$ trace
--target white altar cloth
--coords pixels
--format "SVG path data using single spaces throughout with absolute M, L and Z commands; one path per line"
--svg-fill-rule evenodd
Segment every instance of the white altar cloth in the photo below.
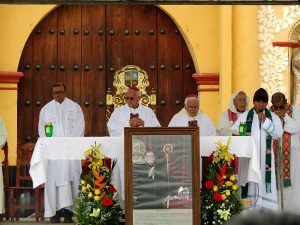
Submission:
M 68 159 L 84 159 L 84 152 L 96 143 L 101 144 L 100 151 L 107 156 L 117 160 L 117 167 L 113 175 L 113 183 L 122 199 L 124 199 L 124 139 L 121 137 L 50 137 L 52 138 L 44 137 L 40 137 L 37 141 L 31 161 L 30 174 L 32 178 L 34 188 L 46 182 L 47 179 L 46 174 L 47 169 L 43 160 Z M 230 146 L 231 152 L 242 158 L 249 158 L 249 163 L 241 164 L 242 168 L 239 170 L 244 170 L 246 174 L 244 179 L 241 183 L 243 186 L 246 181 L 250 181 L 258 183 L 261 182 L 261 177 L 259 168 L 258 153 L 256 149 L 253 137 L 249 136 L 235 136 L 231 137 L 231 142 Z M 203 137 L 200 137 L 200 156 L 209 156 L 211 152 L 215 150 L 217 141 L 219 140 L 224 144 L 226 144 L 229 137 L 219 136 L 207 136 Z

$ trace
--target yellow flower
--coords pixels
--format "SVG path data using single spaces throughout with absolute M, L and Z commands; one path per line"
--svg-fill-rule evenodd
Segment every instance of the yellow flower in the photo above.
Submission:
M 234 184 L 230 181 L 226 181 L 225 183 L 227 187 L 229 187 L 233 185 Z
M 99 189 L 95 189 L 94 191 L 95 195 L 99 195 L 100 194 L 100 190 Z
M 81 185 L 85 185 L 85 181 L 83 180 L 80 181 Z
M 86 186 L 82 186 L 82 191 L 86 191 Z
M 226 195 L 222 194 L 222 200 L 225 200 L 227 198 Z
M 237 190 L 238 189 L 238 185 L 234 184 L 232 187 L 233 190 Z
M 100 199 L 100 197 L 98 196 L 94 196 L 94 200 L 97 201 L 101 200 Z
M 226 196 L 230 196 L 231 192 L 230 194 L 230 190 L 225 190 L 225 192 Z
M 93 193 L 91 192 L 89 192 L 88 197 L 88 198 L 92 198 L 93 197 Z
M 231 175 L 229 179 L 232 181 L 235 181 L 236 179 L 235 175 Z
M 213 191 L 216 192 L 218 191 L 218 186 L 213 186 Z
M 89 184 L 87 184 L 87 189 L 91 189 L 91 185 Z

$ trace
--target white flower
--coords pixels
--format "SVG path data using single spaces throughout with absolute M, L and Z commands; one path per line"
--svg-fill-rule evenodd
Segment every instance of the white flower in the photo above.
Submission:
M 100 213 L 100 209 L 99 208 L 97 209 L 93 208 L 93 212 L 94 213 L 90 214 L 90 216 L 98 218 L 96 217 L 99 217 Z
M 218 215 L 219 214 L 221 219 L 224 219 L 224 221 L 227 221 L 231 214 L 230 214 L 229 210 L 219 210 L 221 209 L 217 210 Z

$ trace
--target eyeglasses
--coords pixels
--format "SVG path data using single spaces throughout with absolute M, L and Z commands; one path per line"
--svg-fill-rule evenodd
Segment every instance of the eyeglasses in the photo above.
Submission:
M 64 91 L 53 91 L 52 94 L 56 95 L 64 93 Z
M 134 99 L 134 97 L 126 97 L 124 98 L 128 101 L 129 100 L 133 101 Z

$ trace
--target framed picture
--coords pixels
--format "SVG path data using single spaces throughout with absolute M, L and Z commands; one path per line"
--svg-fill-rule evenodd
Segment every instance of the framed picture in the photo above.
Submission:
M 196 225 L 200 224 L 200 178 L 199 159 L 200 155 L 199 146 L 199 128 L 178 127 L 176 128 L 125 128 L 125 221 L 126 225 Z

